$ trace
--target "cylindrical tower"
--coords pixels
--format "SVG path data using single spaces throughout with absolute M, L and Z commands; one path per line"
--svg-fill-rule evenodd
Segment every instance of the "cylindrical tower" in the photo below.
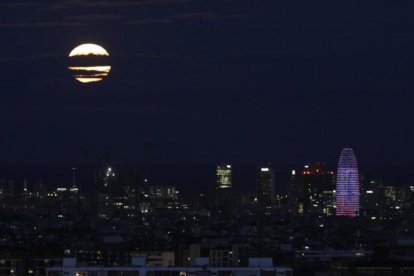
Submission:
M 359 216 L 359 201 L 360 197 L 359 178 L 357 163 L 353 150 L 350 148 L 344 148 L 341 153 L 338 165 L 337 177 L 336 190 L 336 216 L 347 216 L 354 217 Z

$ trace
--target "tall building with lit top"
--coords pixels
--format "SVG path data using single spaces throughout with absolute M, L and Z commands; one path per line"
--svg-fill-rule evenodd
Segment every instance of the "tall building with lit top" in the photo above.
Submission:
M 233 189 L 232 168 L 231 164 L 222 164 L 216 166 L 216 177 L 215 188 L 212 192 L 212 198 L 211 196 L 212 204 L 212 209 L 216 212 L 220 214 L 224 214 L 230 216 L 232 216 L 235 211 L 239 209 L 238 204 L 239 201 L 237 195 Z
M 135 173 L 128 173 L 125 169 L 121 168 L 116 169 L 110 166 L 107 166 L 97 172 L 95 180 L 96 190 L 94 194 L 95 196 L 97 217 L 101 219 L 107 219 L 125 217 L 134 217 L 139 213 L 138 206 L 140 202 L 138 199 L 141 191 L 138 186 L 139 182 Z
M 274 169 L 269 166 L 270 167 L 261 167 L 260 170 L 258 178 L 257 187 L 257 196 L 259 204 L 263 207 L 266 207 L 271 206 L 274 196 L 275 173 Z
M 336 216 L 345 216 L 354 217 L 359 216 L 360 198 L 360 192 L 359 177 L 357 163 L 353 150 L 350 148 L 344 148 L 341 153 L 338 165 L 336 188 Z
M 227 164 L 223 165 L 218 165 L 216 171 L 216 189 L 225 189 L 232 188 L 232 172 L 231 165 Z
M 309 163 L 305 165 L 299 179 L 301 183 L 302 192 L 301 193 L 302 197 L 299 201 L 299 205 L 304 213 L 322 214 L 329 215 L 333 214 L 332 210 L 333 204 L 332 205 L 333 198 L 332 196 L 334 188 L 335 176 L 333 171 L 327 170 L 322 162 L 317 162 L 313 163 Z
M 112 216 L 115 212 L 114 203 L 114 194 L 116 193 L 117 181 L 114 170 L 110 167 L 108 167 L 103 170 L 100 170 L 97 174 L 95 179 L 97 202 L 97 214 L 99 218 L 108 218 Z
M 295 215 L 299 214 L 303 214 L 303 202 L 300 201 L 303 199 L 303 184 L 301 180 L 300 182 L 299 174 L 295 171 L 297 170 L 292 170 L 291 172 L 291 176 L 289 181 L 288 200 L 288 212 Z

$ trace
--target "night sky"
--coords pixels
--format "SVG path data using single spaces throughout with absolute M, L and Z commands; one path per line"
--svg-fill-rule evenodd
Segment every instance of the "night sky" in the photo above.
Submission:
M 414 5 L 407 1 L 314 1 L 238 0 L 174 0 L 30 1 L 2 0 L 0 4 L 0 127 L 0 163 L 93 163 L 103 151 L 113 152 L 129 162 L 168 163 L 172 164 L 229 162 L 236 163 L 301 163 L 320 160 L 336 165 L 342 147 L 352 146 L 360 164 L 401 165 L 413 164 L 414 146 L 414 77 Z M 83 42 L 98 43 L 110 52 L 112 69 L 110 74 L 102 83 L 87 85 L 78 83 L 67 69 L 69 51 Z

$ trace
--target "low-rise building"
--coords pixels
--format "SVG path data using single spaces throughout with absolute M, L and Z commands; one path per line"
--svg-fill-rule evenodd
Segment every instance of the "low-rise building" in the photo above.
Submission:
M 48 268 L 47 273 L 48 276 L 58 276 L 62 275 L 73 276 L 91 276 L 89 275 L 100 276 L 124 275 L 133 276 L 219 276 L 223 275 L 246 276 L 288 276 L 293 275 L 292 268 L 286 267 L 277 267 L 273 266 L 272 258 L 250 258 L 248 267 L 213 267 L 205 265 L 182 267 L 151 267 L 146 265 L 145 257 L 135 257 L 131 259 L 131 265 L 129 266 L 108 267 L 100 266 L 78 266 L 75 258 L 65 258 L 63 261 L 63 266 Z

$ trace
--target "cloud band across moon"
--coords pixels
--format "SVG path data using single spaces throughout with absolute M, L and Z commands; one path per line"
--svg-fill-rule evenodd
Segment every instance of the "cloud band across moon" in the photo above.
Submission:
M 69 55 L 71 65 L 68 66 L 68 68 L 73 74 L 75 79 L 82 83 L 92 83 L 102 81 L 104 77 L 108 76 L 112 66 L 106 64 L 107 61 L 103 59 L 109 56 L 109 53 L 102 47 L 96 44 L 87 43 L 78 46 L 71 51 Z

